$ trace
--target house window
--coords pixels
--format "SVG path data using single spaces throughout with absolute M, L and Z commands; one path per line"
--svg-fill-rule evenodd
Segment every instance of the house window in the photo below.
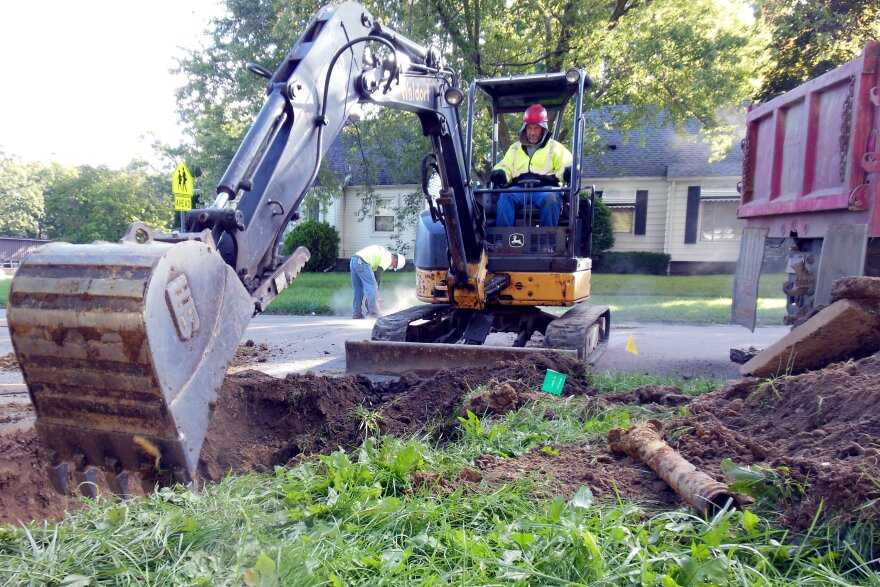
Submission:
M 730 199 L 703 199 L 700 204 L 700 240 L 707 242 L 739 240 L 742 231 L 741 220 L 737 218 L 738 200 Z
M 381 198 L 374 203 L 374 232 L 393 232 L 394 226 L 394 200 L 391 198 Z
M 635 214 L 635 207 L 631 205 L 609 205 L 611 216 L 612 230 L 616 233 L 633 233 Z

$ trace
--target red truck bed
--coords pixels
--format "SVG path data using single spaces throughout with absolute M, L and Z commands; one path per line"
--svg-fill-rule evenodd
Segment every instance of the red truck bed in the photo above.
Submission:
M 868 224 L 870 236 L 880 236 L 880 207 L 874 205 L 880 194 L 879 182 L 869 183 L 869 174 L 880 172 L 878 133 L 880 116 L 880 41 L 867 44 L 861 56 L 764 104 L 751 108 L 747 116 L 747 133 L 744 142 L 744 164 L 739 215 L 748 227 L 769 228 L 768 237 L 787 237 L 793 232 L 802 238 L 822 237 L 831 224 Z
M 784 289 L 787 299 L 786 323 L 795 323 L 814 308 L 829 303 L 833 282 L 840 277 L 856 275 L 880 275 L 880 239 L 872 238 L 880 236 L 880 40 L 869 43 L 859 57 L 764 104 L 751 107 L 747 116 L 739 217 L 744 221 L 740 255 L 734 282 L 732 321 L 754 329 L 758 287 L 767 239 L 788 238 L 788 281 Z

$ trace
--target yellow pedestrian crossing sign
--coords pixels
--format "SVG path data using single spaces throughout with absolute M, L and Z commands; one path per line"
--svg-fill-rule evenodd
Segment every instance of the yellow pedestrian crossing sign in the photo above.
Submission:
M 183 211 L 192 209 L 192 198 L 194 191 L 194 178 L 185 164 L 181 161 L 172 175 L 172 191 L 175 197 L 175 211 Z

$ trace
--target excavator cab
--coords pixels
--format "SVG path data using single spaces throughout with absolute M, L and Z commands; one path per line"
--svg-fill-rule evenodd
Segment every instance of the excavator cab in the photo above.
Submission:
M 592 198 L 582 199 L 580 195 L 580 163 L 583 147 L 583 92 L 594 84 L 588 75 L 579 69 L 573 68 L 565 72 L 476 80 L 471 85 L 468 114 L 467 165 L 474 170 L 474 135 L 477 113 L 487 107 L 491 123 L 491 151 L 488 163 L 491 169 L 501 160 L 511 142 L 516 140 L 523 114 L 532 105 L 541 104 L 548 112 L 550 138 L 563 143 L 572 153 L 571 181 L 563 186 L 555 178 L 529 173 L 520 175 L 508 186 L 496 186 L 486 183 L 474 189 L 475 196 L 485 211 L 490 271 L 520 270 L 526 267 L 544 268 L 548 266 L 562 270 L 576 271 L 585 263 L 576 261 L 590 256 Z M 539 193 L 556 194 L 562 204 L 558 226 L 540 226 L 538 207 L 531 203 L 533 195 Z M 517 213 L 513 227 L 497 227 L 497 208 L 499 198 L 506 193 L 522 194 L 525 204 Z M 501 142 L 501 128 L 507 128 L 511 141 Z
M 589 258 L 593 215 L 592 189 L 588 197 L 582 197 L 580 166 L 584 131 L 583 95 L 593 82 L 583 70 L 572 68 L 564 72 L 476 80 L 470 87 L 463 167 L 471 173 L 463 185 L 451 185 L 443 179 L 445 168 L 455 166 L 454 158 L 441 151 L 430 154 L 423 162 L 423 188 L 428 204 L 417 225 L 414 258 L 417 297 L 426 304 L 380 318 L 373 329 L 371 342 L 347 342 L 346 353 L 348 370 L 398 374 L 397 366 L 456 366 L 487 363 L 512 357 L 511 349 L 536 352 L 551 349 L 571 351 L 586 361 L 595 360 L 606 346 L 610 331 L 610 308 L 583 303 L 589 298 L 592 262 Z M 475 137 L 485 110 L 492 125 L 489 169 L 502 157 L 507 145 L 500 142 L 500 128 L 505 125 L 518 133 L 524 110 L 540 102 L 549 112 L 552 136 L 569 146 L 573 160 L 569 185 L 547 184 L 543 177 L 521 176 L 516 184 L 504 188 L 477 181 Z M 557 194 L 563 204 L 558 226 L 541 226 L 535 208 L 525 205 L 511 228 L 496 225 L 497 202 L 504 193 L 522 193 L 526 202 L 539 191 Z M 564 315 L 543 308 L 572 306 Z M 480 353 L 473 350 L 475 345 L 484 346 Z

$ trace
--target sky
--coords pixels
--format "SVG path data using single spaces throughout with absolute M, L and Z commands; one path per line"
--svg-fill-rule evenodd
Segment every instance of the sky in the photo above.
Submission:
M 70 165 L 104 165 L 119 169 L 137 157 L 153 160 L 150 144 L 155 138 L 176 145 L 182 138 L 173 92 L 186 81 L 168 71 L 176 66 L 175 58 L 184 56 L 183 48 L 203 47 L 208 20 L 223 13 L 217 0 L 152 0 L 146 3 L 129 0 L 8 0 L 0 5 L 0 70 L 3 82 L 0 94 L 0 151 L 27 161 L 56 161 Z M 142 138 L 150 132 L 155 137 Z

